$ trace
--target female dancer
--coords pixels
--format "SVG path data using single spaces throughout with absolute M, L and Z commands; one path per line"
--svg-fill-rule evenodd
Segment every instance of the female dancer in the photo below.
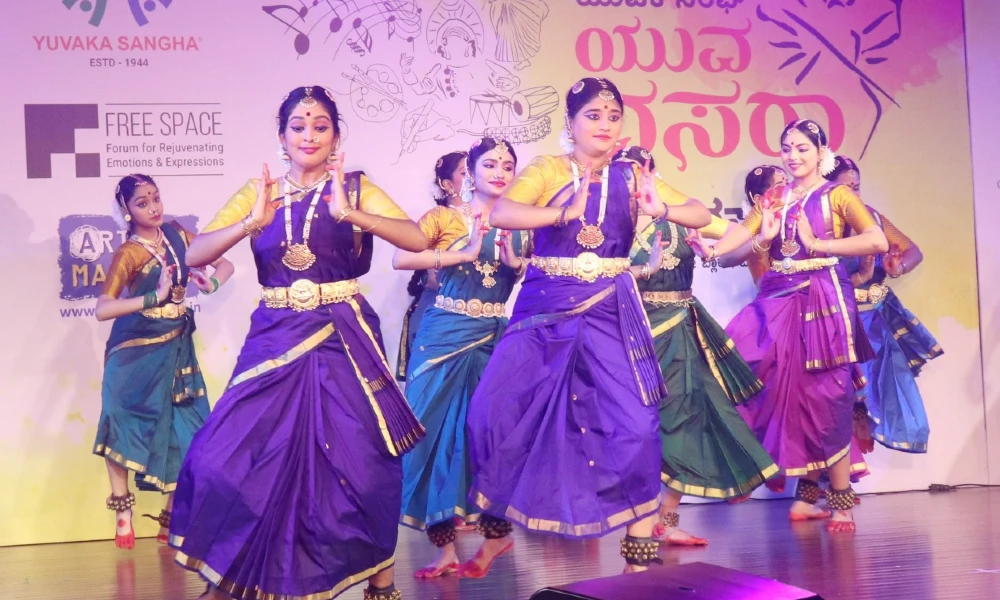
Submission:
M 793 180 L 781 190 L 773 190 L 755 206 L 741 228 L 734 228 L 711 249 L 696 241 L 696 252 L 710 260 L 734 251 L 749 240 L 756 252 L 770 255 L 771 269 L 762 277 L 757 298 L 737 315 L 725 330 L 766 387 L 744 406 L 752 429 L 787 476 L 801 476 L 790 516 L 794 520 L 829 517 L 830 513 L 814 506 L 820 492 L 816 482 L 822 469 L 828 468 L 831 484 L 827 502 L 835 511 L 827 528 L 837 531 L 853 530 L 854 493 L 850 485 L 850 462 L 847 458 L 851 443 L 854 396 L 852 366 L 873 356 L 859 319 L 850 281 L 838 256 L 857 256 L 886 251 L 886 238 L 858 198 L 848 187 L 824 181 L 821 174 L 831 172 L 834 158 L 827 145 L 825 132 L 812 120 L 799 120 L 788 125 L 781 134 L 782 159 Z M 859 234 L 843 238 L 844 222 Z
M 567 155 L 536 157 L 495 205 L 490 218 L 494 226 L 509 229 L 536 229 L 533 255 L 508 328 L 476 389 L 469 411 L 468 427 L 473 464 L 472 499 L 484 513 L 478 523 L 486 538 L 475 558 L 461 566 L 462 576 L 484 577 L 494 559 L 514 545 L 507 537 L 513 521 L 529 529 L 578 538 L 598 536 L 626 525 L 629 529 L 621 548 L 630 570 L 643 570 L 655 558 L 658 544 L 650 538 L 659 504 L 659 443 L 656 408 L 666 393 L 628 258 L 639 210 L 661 221 L 667 219 L 689 227 L 703 227 L 711 221 L 708 209 L 627 162 L 611 164 L 608 158 L 622 132 L 623 100 L 617 88 L 605 78 L 586 78 L 573 85 L 566 98 Z
M 360 294 L 357 278 L 369 269 L 373 234 L 413 252 L 426 248 L 427 240 L 414 222 L 360 172 L 343 172 L 344 154 L 336 155 L 340 135 L 338 107 L 326 88 L 298 87 L 283 100 L 278 111 L 278 138 L 290 164 L 287 175 L 271 181 L 266 164 L 260 180 L 248 182 L 193 242 L 187 258 L 189 264 L 202 265 L 249 236 L 263 291 L 229 386 L 195 440 L 181 471 L 170 537 L 181 566 L 199 572 L 211 585 L 203 598 L 331 598 L 367 579 L 366 599 L 400 599 L 393 585 L 393 566 L 401 488 L 401 457 L 422 437 L 422 430 L 394 382 L 383 352 L 378 317 Z
M 655 528 L 653 537 L 672 545 L 706 545 L 707 541 L 680 531 L 678 510 L 683 495 L 735 500 L 747 496 L 756 488 L 779 471 L 733 406 L 761 390 L 760 382 L 738 353 L 732 351 L 730 338 L 691 293 L 694 270 L 694 253 L 685 238 L 686 229 L 668 221 L 640 227 L 630 253 L 634 265 L 650 264 L 650 268 L 638 272 L 638 286 L 651 326 L 655 350 L 670 396 L 659 408 L 659 425 L 662 449 L 661 476 L 666 492 L 660 507 L 661 523 Z M 652 157 L 642 148 L 630 146 L 617 154 L 616 159 L 655 167 Z M 699 231 L 702 236 L 719 239 L 734 223 L 713 216 L 711 224 Z M 654 243 L 659 239 L 662 244 L 658 269 L 653 263 Z
M 788 176 L 781 167 L 772 165 L 761 165 L 748 172 L 745 181 L 745 196 L 743 202 L 743 214 L 748 217 L 752 209 L 772 189 L 786 185 Z M 770 270 L 770 258 L 765 254 L 753 252 L 751 245 L 748 241 L 739 250 L 719 258 L 719 266 L 730 267 L 747 263 L 755 285 L 759 286 L 760 280 L 764 274 Z M 862 477 L 868 474 L 868 468 L 863 456 L 865 441 L 864 433 L 859 427 L 856 418 L 850 453 L 851 482 L 855 483 Z M 771 490 L 779 493 L 784 491 L 786 482 L 783 474 L 768 480 L 765 484 Z M 855 381 L 859 383 L 863 381 L 859 365 L 853 365 L 856 376 Z M 741 405 L 736 408 L 741 414 L 745 414 L 745 407 Z M 855 503 L 860 505 L 860 497 L 855 497 Z M 827 479 L 824 471 L 820 479 Z M 867 429 L 867 419 L 864 424 Z M 821 491 L 820 496 L 826 495 Z
M 422 268 L 415 270 L 407 287 L 408 294 L 414 298 L 404 315 L 400 339 L 396 373 L 396 379 L 404 383 L 408 374 L 413 340 L 419 327 L 424 311 L 433 304 L 438 293 L 438 274 L 434 269 Z M 447 153 L 438 159 L 435 169 L 435 185 L 438 195 L 433 199 L 438 206 L 461 206 L 462 202 L 460 192 L 467 173 L 465 165 L 467 153 L 463 151 Z
M 234 272 L 232 263 L 220 256 L 213 262 L 214 274 L 209 278 L 203 270 L 189 270 L 184 261 L 192 235 L 174 220 L 164 225 L 164 209 L 158 187 L 148 175 L 136 174 L 124 176 L 116 187 L 112 215 L 119 227 L 131 235 L 115 252 L 95 310 L 97 321 L 115 319 L 106 348 L 102 395 L 102 408 L 93 453 L 105 457 L 112 491 L 106 506 L 116 512 L 116 546 L 132 550 L 135 538 L 131 510 L 136 498 L 128 488 L 128 470 L 134 471 L 137 489 L 168 494 L 165 509 L 154 519 L 162 525 L 156 540 L 167 543 L 173 497 L 180 467 L 195 432 L 203 425 L 210 409 L 192 338 L 195 329 L 194 316 L 184 303 L 189 277 L 206 294 L 214 293 Z
M 470 400 L 489 359 L 506 327 L 505 304 L 527 264 L 523 256 L 527 237 L 520 232 L 506 233 L 489 225 L 492 208 L 513 179 L 517 156 L 507 141 L 485 138 L 475 141 L 468 155 L 469 165 L 468 199 L 459 208 L 439 207 L 431 210 L 419 222 L 432 247 L 422 253 L 396 252 L 394 267 L 407 269 L 435 267 L 440 274 L 440 292 L 415 337 L 412 367 L 405 391 L 417 417 L 428 431 L 427 439 L 403 459 L 404 485 L 401 523 L 426 532 L 431 542 L 441 550 L 436 560 L 414 574 L 418 578 L 432 578 L 458 571 L 459 565 L 455 547 L 455 516 L 470 524 L 478 519 L 479 509 L 468 502 L 470 461 L 466 435 L 466 414 Z
M 923 401 L 915 379 L 926 362 L 939 356 L 944 352 L 931 333 L 906 309 L 886 282 L 887 278 L 897 278 L 914 270 L 923 259 L 920 249 L 882 214 L 869 206 L 869 210 L 888 238 L 889 250 L 887 254 L 865 256 L 847 263 L 855 291 L 862 322 L 875 352 L 875 359 L 861 365 L 868 385 L 858 394 L 863 403 L 858 409 L 866 424 L 871 420 L 871 437 L 887 447 L 912 453 L 926 453 L 929 434 L 929 427 Z M 845 157 L 837 157 L 835 170 L 827 175 L 827 179 L 850 186 L 856 193 L 860 193 L 860 169 L 854 161 Z
M 787 175 L 781 167 L 773 165 L 760 165 L 751 170 L 745 178 L 744 195 L 742 206 L 744 218 L 748 216 L 764 195 L 773 188 L 787 184 Z M 767 257 L 753 252 L 748 242 L 739 250 L 723 257 L 719 257 L 719 265 L 725 268 L 736 266 L 747 262 L 752 279 L 756 285 L 764 273 L 768 271 L 770 266 Z

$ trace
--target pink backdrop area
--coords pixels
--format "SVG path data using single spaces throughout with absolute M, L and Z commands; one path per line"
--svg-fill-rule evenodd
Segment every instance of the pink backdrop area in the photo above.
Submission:
M 986 422 L 996 423 L 996 411 L 984 405 L 964 36 L 962 7 L 956 2 L 795 0 L 288 0 L 282 3 L 218 0 L 41 0 L 0 6 L 0 68 L 8 85 L 0 99 L 7 132 L 0 143 L 0 260 L 7 291 L 0 296 L 5 338 L 0 354 L 0 478 L 19 493 L 0 495 L 0 545 L 107 538 L 112 530 L 104 465 L 90 453 L 100 406 L 103 347 L 111 326 L 94 322 L 92 311 L 111 253 L 123 237 L 106 218 L 117 177 L 138 170 L 157 177 L 168 212 L 203 225 L 247 179 L 258 174 L 264 161 L 278 174 L 274 116 L 283 94 L 298 85 L 324 85 L 335 91 L 342 112 L 349 167 L 361 168 L 415 218 L 429 208 L 434 163 L 440 154 L 467 147 L 479 135 L 503 136 L 514 143 L 523 164 L 535 154 L 557 152 L 565 91 L 583 75 L 603 76 L 617 83 L 627 98 L 625 137 L 652 150 L 664 179 L 728 219 L 740 218 L 743 175 L 757 164 L 777 161 L 777 135 L 785 121 L 812 116 L 828 128 L 835 148 L 861 162 L 864 197 L 919 243 L 927 259 L 918 270 L 895 284 L 900 297 L 940 339 L 947 354 L 927 367 L 919 379 L 933 427 L 929 454 L 909 455 L 877 449 L 861 491 L 915 489 L 932 483 L 984 483 L 989 479 Z M 238 275 L 214 297 L 189 297 L 198 319 L 197 350 L 214 402 L 230 375 L 259 292 L 248 247 L 243 244 L 230 253 Z M 377 243 L 372 272 L 362 280 L 364 292 L 381 316 L 390 358 L 394 358 L 409 275 L 390 270 L 391 248 Z M 728 320 L 755 293 L 746 270 L 698 267 L 694 289 L 721 323 Z M 982 79 L 972 88 L 973 120 L 991 126 L 989 108 L 996 79 L 986 51 L 970 49 L 970 73 Z M 979 210 L 994 210 L 996 154 L 991 136 L 974 137 Z M 988 38 L 986 20 L 970 2 L 971 33 Z M 157 511 L 162 499 L 142 493 L 139 512 Z M 141 522 L 139 535 L 152 533 L 154 525 Z

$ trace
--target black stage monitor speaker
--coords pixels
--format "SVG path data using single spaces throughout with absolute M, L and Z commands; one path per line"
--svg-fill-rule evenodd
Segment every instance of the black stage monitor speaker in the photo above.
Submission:
M 819 595 L 772 580 L 717 566 L 699 562 L 667 567 L 654 566 L 646 572 L 582 581 L 562 586 L 541 589 L 532 595 L 530 600 L 823 600 Z

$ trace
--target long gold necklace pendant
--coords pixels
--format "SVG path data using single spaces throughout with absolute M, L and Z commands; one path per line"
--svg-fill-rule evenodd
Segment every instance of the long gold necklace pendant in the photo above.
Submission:
M 786 257 L 793 257 L 800 251 L 801 247 L 795 239 L 786 239 L 782 241 L 781 248 L 781 254 Z
M 306 244 L 289 244 L 282 259 L 283 264 L 290 269 L 297 271 L 303 271 L 311 267 L 316 262 L 316 257 Z
M 492 288 L 497 282 L 493 276 L 497 271 L 499 265 L 490 262 L 482 263 L 477 260 L 474 263 L 475 270 L 483 275 L 483 286 L 487 288 Z
M 576 237 L 577 243 L 581 246 L 588 249 L 595 249 L 601 246 L 605 241 L 605 237 L 599 226 L 596 225 L 584 224 Z

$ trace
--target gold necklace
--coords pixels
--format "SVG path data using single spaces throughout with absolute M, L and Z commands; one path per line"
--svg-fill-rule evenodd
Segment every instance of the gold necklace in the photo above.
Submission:
M 313 217 L 321 194 L 314 188 L 312 189 L 313 197 L 306 215 L 303 230 L 303 241 L 299 244 L 294 244 L 292 236 L 291 195 L 285 188 L 285 182 L 291 183 L 286 176 L 282 183 L 283 202 L 285 213 L 286 250 L 281 262 L 294 271 L 303 271 L 315 264 L 316 258 L 308 245 Z
M 611 160 L 606 157 L 600 164 L 596 165 L 592 165 L 591 176 L 593 178 L 597 172 L 601 170 L 606 166 L 610 164 Z M 578 161 L 576 159 L 571 153 L 568 156 L 572 164 L 575 165 L 580 172 L 586 172 L 586 166 Z
M 680 258 L 675 255 L 675 251 L 678 245 L 679 232 L 676 224 L 668 220 L 667 222 L 670 238 L 669 245 L 662 250 L 662 262 L 661 267 L 669 271 L 674 269 L 681 263 Z M 652 252 L 652 246 L 648 241 L 640 236 L 636 240 L 641 248 L 649 254 Z M 655 236 L 656 228 L 654 227 L 652 234 Z
M 782 255 L 789 259 L 799 253 L 801 246 L 796 239 L 797 233 L 797 220 L 793 221 L 792 226 L 791 236 L 788 236 L 786 224 L 787 220 L 787 215 L 791 208 L 796 205 L 799 206 L 799 212 L 801 213 L 811 193 L 823 183 L 822 180 L 815 183 L 804 191 L 796 190 L 790 186 L 787 188 L 788 192 L 788 197 L 784 198 L 784 205 L 782 209 L 781 225 L 782 243 L 780 249 Z M 794 202 L 790 200 L 793 195 L 798 197 Z
M 292 179 L 289 174 L 285 174 L 284 178 L 288 185 L 296 191 L 292 195 L 295 195 L 301 194 L 303 198 L 304 195 L 316 189 L 332 178 L 329 172 L 325 172 L 319 179 L 311 184 L 307 185 L 300 184 Z
M 475 270 L 483 275 L 483 286 L 487 288 L 492 288 L 497 282 L 493 276 L 499 269 L 500 264 L 499 255 L 499 246 L 494 243 L 494 261 L 481 262 L 479 259 L 475 259 L 473 263 Z M 471 203 L 463 201 L 462 205 L 462 209 L 466 217 L 467 227 L 471 236 L 475 221 L 471 208 Z M 488 229 L 493 229 L 487 220 L 482 225 Z
M 605 237 L 601 228 L 605 219 L 607 206 L 609 173 L 610 161 L 604 164 L 601 173 L 601 194 L 597 222 L 594 226 L 586 223 L 585 213 L 579 217 L 582 226 L 576 237 L 577 243 L 583 247 L 591 250 L 599 247 L 605 242 Z M 577 192 L 584 183 L 580 181 L 579 164 L 571 158 L 571 163 L 573 175 L 574 192 Z M 584 184 L 589 186 L 589 181 Z
M 157 228 L 157 236 L 156 240 L 152 241 L 141 237 L 136 234 L 131 234 L 131 239 L 145 248 L 161 264 L 161 269 L 165 269 L 168 266 L 165 255 L 161 254 L 161 245 L 165 246 L 173 259 L 176 266 L 175 277 L 175 284 L 171 288 L 171 292 L 170 299 L 172 303 L 179 304 L 183 302 L 186 295 L 186 289 L 182 282 L 181 266 L 178 255 L 160 228 Z

